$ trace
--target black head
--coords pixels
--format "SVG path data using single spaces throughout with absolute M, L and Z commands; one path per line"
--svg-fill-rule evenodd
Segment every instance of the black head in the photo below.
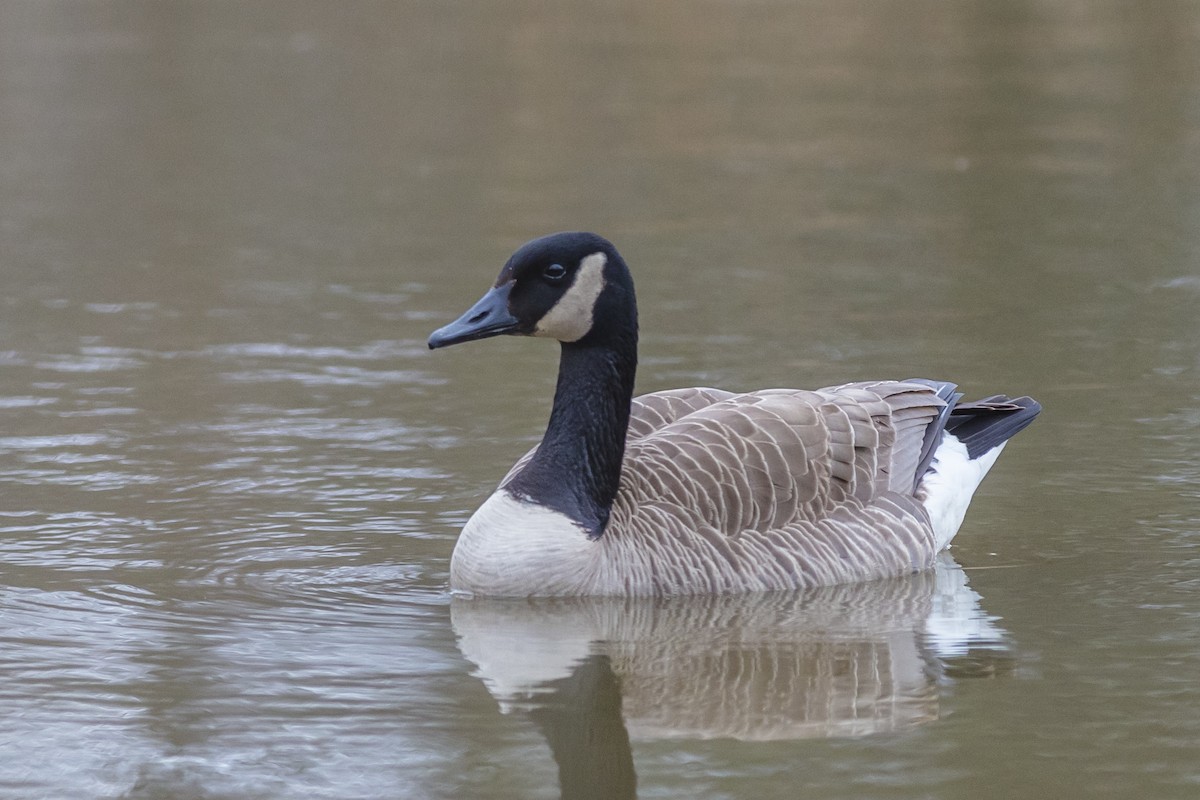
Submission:
M 535 239 L 521 246 L 512 256 L 501 271 L 493 287 L 470 309 L 456 321 L 434 332 L 428 342 L 430 349 L 503 334 L 545 336 L 566 343 L 585 342 L 631 329 L 636 336 L 636 306 L 632 283 L 625 263 L 611 243 L 596 234 L 579 232 L 563 232 Z

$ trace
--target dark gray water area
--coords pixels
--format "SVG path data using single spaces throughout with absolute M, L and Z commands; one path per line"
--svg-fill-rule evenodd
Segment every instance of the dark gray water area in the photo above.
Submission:
M 11 0 L 0 16 L 0 798 L 843 798 L 1200 797 L 1200 6 L 1186 2 L 812 2 L 382 3 Z M 639 391 L 699 384 L 741 389 L 918 376 L 955 380 L 969 394 L 1032 393 L 1047 410 L 1006 450 L 937 571 L 900 580 L 798 594 L 647 601 L 465 602 L 447 593 L 447 564 L 460 526 L 545 425 L 558 356 L 546 341 L 496 340 L 430 354 L 424 337 L 470 305 L 521 241 L 557 229 L 601 231 L 620 247 L 637 278 L 643 331 Z

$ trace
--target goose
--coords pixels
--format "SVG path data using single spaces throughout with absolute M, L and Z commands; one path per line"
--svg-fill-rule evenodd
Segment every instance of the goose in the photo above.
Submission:
M 928 570 L 961 526 L 971 497 L 1009 439 L 1033 421 L 1042 406 L 1030 397 L 993 396 L 966 404 L 953 383 L 926 379 L 859 382 L 814 390 L 770 389 L 741 393 L 702 387 L 674 389 L 633 397 L 638 341 L 637 307 L 630 270 L 611 242 L 591 232 L 561 232 L 531 240 L 514 251 L 491 288 L 461 317 L 430 334 L 429 349 L 502 335 L 542 337 L 560 342 L 560 363 L 550 418 L 542 441 L 520 459 L 464 525 L 450 557 L 450 590 L 454 595 L 511 597 L 710 594 L 807 588 L 870 580 Z

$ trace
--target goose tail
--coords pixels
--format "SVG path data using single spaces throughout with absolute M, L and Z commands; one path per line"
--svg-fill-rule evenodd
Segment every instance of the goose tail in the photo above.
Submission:
M 1029 425 L 1042 410 L 1040 403 L 1028 396 L 1013 398 L 1003 395 L 995 395 L 975 402 L 960 403 L 961 395 L 952 383 L 918 380 L 934 389 L 947 404 L 927 431 L 917 474 L 916 495 L 929 513 L 939 551 L 947 546 L 961 525 L 971 498 L 1009 439 Z

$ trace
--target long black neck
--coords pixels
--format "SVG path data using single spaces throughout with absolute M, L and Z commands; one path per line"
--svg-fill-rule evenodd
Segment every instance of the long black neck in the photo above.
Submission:
M 596 340 L 591 335 L 578 343 L 563 343 L 556 391 L 547 430 L 532 460 L 506 486 L 511 492 L 567 515 L 584 529 L 591 538 L 598 538 L 604 531 L 619 484 L 637 363 L 637 323 L 622 332 Z

